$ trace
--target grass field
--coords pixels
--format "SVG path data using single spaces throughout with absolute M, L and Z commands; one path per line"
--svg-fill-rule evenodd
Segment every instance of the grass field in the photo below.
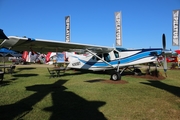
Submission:
M 180 118 L 180 78 L 179 80 L 180 70 L 168 70 L 168 77 L 164 80 L 159 81 L 155 80 L 145 79 L 128 76 L 123 76 L 122 79 L 126 81 L 126 84 L 115 84 L 104 82 L 104 80 L 109 80 L 110 76 L 106 74 L 86 73 L 70 70 L 72 71 L 67 71 L 65 75 L 58 78 L 53 78 L 49 79 L 49 74 L 46 67 L 42 67 L 41 65 L 35 66 L 28 65 L 22 66 L 24 65 L 18 66 L 17 64 L 15 72 L 12 76 L 5 73 L 4 80 L 0 85 L 0 120 L 14 120 L 18 119 L 29 120 L 179 120 Z

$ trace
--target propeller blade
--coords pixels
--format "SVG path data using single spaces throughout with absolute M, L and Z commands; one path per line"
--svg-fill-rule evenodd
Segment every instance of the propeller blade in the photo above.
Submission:
M 163 66 L 165 75 L 167 78 L 166 70 L 167 72 L 167 63 L 165 51 L 166 47 L 166 38 L 164 33 L 162 36 L 162 37 L 163 51 L 164 57 Z
M 166 48 L 166 38 L 164 33 L 162 36 L 162 42 L 164 51 Z
M 163 66 L 165 74 L 166 78 L 167 76 L 166 72 L 167 70 L 167 65 L 166 54 L 164 57 Z

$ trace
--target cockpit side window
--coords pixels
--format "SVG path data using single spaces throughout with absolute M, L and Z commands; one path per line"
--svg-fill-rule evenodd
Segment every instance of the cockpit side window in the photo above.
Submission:
M 119 53 L 116 51 L 114 51 L 115 58 L 119 58 Z
M 96 57 L 94 56 L 93 55 L 92 60 L 96 60 Z
M 97 56 L 100 56 L 98 57 L 102 58 L 102 54 L 98 54 Z M 97 57 L 97 61 L 101 60 L 98 58 Z
M 110 61 L 110 55 L 107 53 L 102 54 L 104 55 L 104 60 L 108 62 Z

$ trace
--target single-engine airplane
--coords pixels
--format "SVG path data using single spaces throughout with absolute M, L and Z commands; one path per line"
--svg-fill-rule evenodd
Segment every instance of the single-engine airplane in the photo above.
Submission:
M 121 80 L 121 75 L 126 68 L 139 64 L 147 63 L 151 62 L 155 62 L 157 61 L 157 57 L 161 55 L 164 55 L 164 53 L 169 52 L 166 48 L 165 34 L 163 34 L 162 38 L 163 48 L 156 48 L 138 49 L 134 49 L 130 50 L 122 48 L 109 47 L 103 46 L 93 45 L 83 44 L 68 42 L 55 41 L 51 40 L 37 39 L 27 38 L 21 37 L 11 36 L 7 37 L 5 36 L 1 37 L 6 39 L 0 39 L 0 48 L 4 47 L 10 49 L 17 51 L 32 51 L 30 50 L 41 52 L 46 52 L 53 51 L 51 52 L 59 51 L 59 52 L 72 50 L 73 49 L 82 49 L 87 52 L 90 53 L 85 56 L 81 55 L 73 55 L 69 57 L 69 63 L 68 68 L 85 69 L 95 71 L 108 70 L 112 70 L 111 78 L 110 79 L 115 81 L 117 80 Z M 167 63 L 165 59 L 164 61 L 164 70 L 166 73 L 167 67 Z M 1 33 L 0 35 L 5 35 L 1 29 Z M 138 72 L 140 70 L 133 70 Z

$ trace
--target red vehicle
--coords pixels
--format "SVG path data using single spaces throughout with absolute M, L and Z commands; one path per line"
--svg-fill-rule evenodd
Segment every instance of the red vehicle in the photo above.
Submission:
M 168 57 L 167 60 L 167 62 L 177 62 L 177 57 Z

